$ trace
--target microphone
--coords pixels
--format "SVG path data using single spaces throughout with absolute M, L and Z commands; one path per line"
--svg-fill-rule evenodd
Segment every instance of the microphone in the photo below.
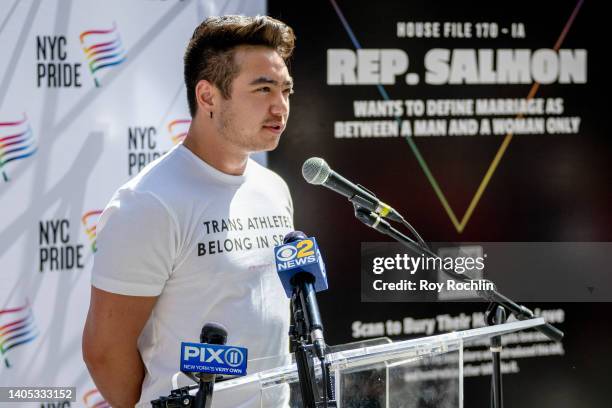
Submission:
M 323 158 L 312 157 L 304 162 L 302 169 L 302 175 L 307 182 L 314 185 L 322 185 L 344 196 L 355 205 L 369 210 L 376 213 L 380 216 L 398 222 L 404 222 L 404 218 L 395 210 L 387 204 L 380 200 L 372 193 L 359 184 L 355 184 L 333 171 Z
M 312 276 L 308 279 L 314 283 L 314 288 L 317 293 L 328 289 L 328 285 L 325 265 L 314 237 L 308 238 L 302 231 L 292 231 L 285 236 L 283 245 L 274 247 L 276 269 L 286 294 L 288 298 L 291 298 L 295 284 L 295 277 L 299 274 L 308 274 Z
M 277 271 L 287 294 L 292 293 L 294 289 L 298 288 L 299 300 L 303 309 L 305 322 L 318 357 L 323 360 L 326 348 L 323 333 L 323 325 L 316 298 L 316 292 L 328 289 L 326 271 L 314 237 L 308 238 L 302 231 L 293 231 L 285 236 L 284 245 L 275 248 Z
M 323 331 L 323 325 L 316 297 L 316 292 L 328 289 L 325 267 L 314 237 L 308 238 L 302 231 L 292 231 L 284 237 L 283 245 L 275 247 L 275 262 L 279 276 L 287 294 L 291 293 L 291 303 L 294 322 L 291 327 L 289 335 L 296 345 L 295 355 L 302 400 L 304 407 L 328 407 L 328 402 L 333 401 L 333 395 L 334 386 L 329 373 L 329 364 L 325 362 L 326 348 Z M 322 401 L 319 395 L 319 388 L 316 382 L 313 354 L 320 360 L 323 394 Z
M 247 375 L 248 350 L 242 346 L 226 345 L 227 337 L 227 329 L 219 323 L 206 323 L 200 332 L 200 343 L 186 342 L 181 342 L 180 359 L 180 371 L 195 381 L 198 385 L 191 385 L 171 390 L 170 395 L 166 397 L 162 396 L 158 399 L 151 401 L 152 407 L 157 408 L 187 407 L 210 408 L 212 404 L 212 397 L 215 380 L 218 374 L 225 375 L 242 376 Z M 190 392 L 195 388 L 199 389 L 194 397 Z M 175 374 L 172 381 L 175 388 L 177 383 Z
M 214 374 L 210 374 L 200 373 L 199 378 L 199 387 L 194 400 L 194 408 L 207 408 L 211 407 L 214 384 L 216 375 Z M 202 328 L 200 336 L 200 342 L 206 344 L 225 345 L 227 338 L 227 329 L 222 325 L 218 323 L 207 323 Z

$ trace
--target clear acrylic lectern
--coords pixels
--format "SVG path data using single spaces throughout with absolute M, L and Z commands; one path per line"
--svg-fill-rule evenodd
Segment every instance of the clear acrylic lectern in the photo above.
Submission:
M 393 407 L 411 408 L 430 407 L 450 408 L 463 407 L 463 346 L 477 344 L 487 345 L 490 337 L 534 328 L 544 324 L 544 318 L 533 319 L 404 341 L 351 348 L 331 353 L 327 356 L 335 383 L 335 391 L 338 408 Z M 290 407 L 302 407 L 299 393 L 297 368 L 294 363 L 258 372 L 254 374 L 221 382 L 215 385 L 215 397 L 227 393 L 238 392 L 242 389 L 258 389 L 262 407 L 270 407 L 270 401 L 278 400 L 278 395 L 286 395 L 290 389 Z

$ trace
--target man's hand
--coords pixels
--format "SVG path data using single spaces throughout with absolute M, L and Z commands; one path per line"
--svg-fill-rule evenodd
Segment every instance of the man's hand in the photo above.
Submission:
M 137 347 L 137 340 L 151 313 L 158 297 L 128 296 L 111 293 L 98 289 L 92 286 L 90 306 L 84 330 L 82 347 L 84 360 L 93 379 L 102 396 L 115 408 L 134 407 L 140 398 L 142 382 L 144 377 L 144 366 Z

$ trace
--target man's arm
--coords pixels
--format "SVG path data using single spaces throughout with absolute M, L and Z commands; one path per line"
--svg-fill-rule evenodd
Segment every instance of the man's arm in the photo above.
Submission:
M 144 375 L 144 366 L 137 345 L 138 338 L 151 313 L 158 297 L 132 296 L 126 296 L 103 291 L 92 286 L 90 306 L 84 330 L 82 347 L 84 360 L 95 383 L 102 395 L 114 408 L 133 407 L 139 401 Z

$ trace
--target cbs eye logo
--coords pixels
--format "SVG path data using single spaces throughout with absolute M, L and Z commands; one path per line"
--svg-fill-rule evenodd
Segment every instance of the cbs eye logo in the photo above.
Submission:
M 277 254 L 277 259 L 283 262 L 289 261 L 298 258 L 302 258 L 314 255 L 314 250 L 312 249 L 314 245 L 312 240 L 309 239 L 298 242 L 295 246 L 289 244 L 282 247 L 278 249 Z
M 282 261 L 288 261 L 294 259 L 296 256 L 298 251 L 297 248 L 291 245 L 285 245 L 278 250 L 277 254 L 277 258 Z

